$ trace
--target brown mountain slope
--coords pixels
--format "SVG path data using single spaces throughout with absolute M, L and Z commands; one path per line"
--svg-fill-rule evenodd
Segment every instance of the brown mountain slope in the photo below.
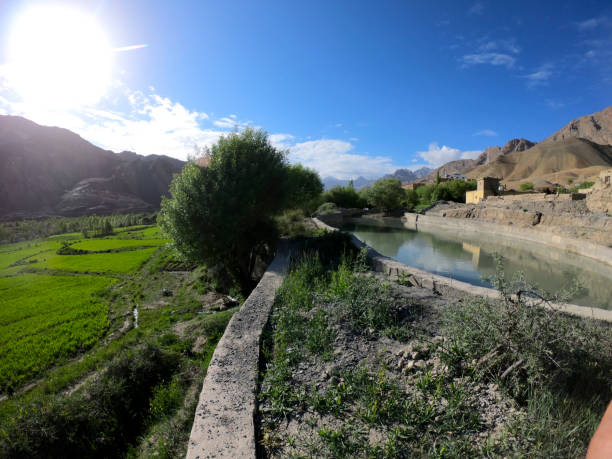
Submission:
M 535 145 L 535 143 L 522 138 L 520 139 L 513 139 L 509 141 L 502 147 L 497 146 L 489 147 L 484 151 L 475 159 L 466 159 L 451 161 L 434 170 L 422 180 L 432 182 L 438 173 L 443 177 L 454 173 L 465 174 L 473 170 L 478 166 L 488 164 L 501 156 L 516 152 L 524 151 Z
M 142 156 L 131 153 L 114 153 L 97 147 L 70 131 L 61 128 L 41 126 L 24 118 L 12 116 L 0 116 L 0 218 L 27 217 L 42 215 L 80 215 L 90 213 L 107 213 L 152 210 L 159 206 L 161 195 L 167 192 L 173 173 L 180 171 L 184 162 L 164 156 Z
M 589 115 L 581 117 L 572 121 L 556 133 L 542 141 L 544 143 L 552 142 L 574 137 L 583 138 L 602 145 L 612 145 L 612 105 L 599 112 Z
M 571 137 L 566 139 L 554 142 L 540 143 L 527 150 L 501 156 L 491 163 L 477 167 L 465 175 L 470 178 L 477 178 L 485 176 L 500 177 L 507 183 L 526 180 L 537 181 L 546 176 L 550 176 L 561 171 L 570 171 L 597 166 L 608 167 L 612 164 L 612 146 L 599 145 L 588 140 Z

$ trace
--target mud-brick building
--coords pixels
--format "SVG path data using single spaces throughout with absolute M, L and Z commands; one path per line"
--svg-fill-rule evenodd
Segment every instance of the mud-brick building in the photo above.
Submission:
M 612 169 L 607 169 L 600 172 L 600 174 L 594 186 L 588 192 L 586 200 L 587 206 L 591 212 L 612 214 Z
M 466 192 L 466 203 L 471 204 L 475 204 L 479 202 L 485 198 L 489 196 L 496 196 L 500 194 L 499 190 L 500 182 L 500 178 L 488 177 L 484 177 L 477 180 L 477 189 L 473 191 Z

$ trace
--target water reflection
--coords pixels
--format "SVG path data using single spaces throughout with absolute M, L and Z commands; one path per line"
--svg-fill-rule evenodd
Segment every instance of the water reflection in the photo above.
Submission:
M 348 225 L 342 228 L 352 233 L 382 254 L 396 259 L 410 266 L 480 286 L 491 286 L 487 279 L 495 273 L 495 252 L 502 256 L 507 276 L 517 271 L 523 271 L 530 282 L 545 290 L 554 292 L 564 287 L 569 287 L 575 278 L 584 289 L 570 301 L 576 304 L 612 309 L 612 267 L 602 264 L 590 259 L 540 245 L 492 236 L 459 234 L 442 230 L 432 230 L 427 232 L 357 223 Z

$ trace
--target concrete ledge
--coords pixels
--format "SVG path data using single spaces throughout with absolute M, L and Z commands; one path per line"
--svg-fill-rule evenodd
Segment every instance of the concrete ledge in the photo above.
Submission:
M 256 287 L 242 306 L 233 316 L 215 350 L 205 377 L 194 419 L 188 447 L 187 458 L 256 458 L 255 412 L 261 335 L 270 313 L 276 291 L 281 284 L 289 265 L 289 247 L 283 246 L 277 250 L 277 255 Z
M 584 240 L 575 239 L 540 230 L 518 227 L 462 218 L 443 217 L 406 213 L 403 218 L 406 228 L 410 229 L 427 231 L 427 228 L 441 228 L 478 233 L 490 233 L 536 243 L 570 252 L 593 259 L 601 263 L 612 266 L 612 248 Z
M 434 290 L 443 294 L 451 290 L 458 291 L 471 296 L 476 296 L 494 299 L 499 299 L 500 295 L 497 290 L 473 285 L 447 277 L 438 275 L 412 267 L 379 253 L 364 243 L 355 236 L 351 235 L 352 242 L 357 248 L 368 247 L 368 257 L 372 262 L 374 269 L 379 272 L 383 272 L 389 275 L 398 275 L 402 273 L 410 275 L 412 280 L 420 287 Z M 578 316 L 600 320 L 612 323 L 612 310 L 607 310 L 570 304 L 551 304 L 550 307 Z M 315 218 L 314 222 L 317 227 L 331 231 L 337 231 L 338 229 L 330 226 Z

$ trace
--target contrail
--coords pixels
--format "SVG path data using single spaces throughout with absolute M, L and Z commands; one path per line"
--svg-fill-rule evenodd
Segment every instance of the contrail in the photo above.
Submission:
M 139 44 L 137 45 L 133 45 L 122 47 L 117 48 L 113 48 L 112 51 L 117 52 L 130 51 L 145 48 L 149 46 L 146 44 Z

